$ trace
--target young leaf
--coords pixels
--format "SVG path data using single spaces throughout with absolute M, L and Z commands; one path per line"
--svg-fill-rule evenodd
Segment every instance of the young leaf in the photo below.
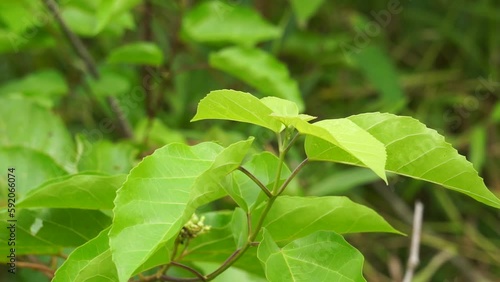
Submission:
M 368 113 L 349 117 L 348 119 L 367 131 L 385 145 L 387 153 L 387 159 L 386 170 L 398 174 L 431 182 L 465 194 L 483 203 L 500 209 L 500 201 L 485 185 L 483 181 L 471 164 L 462 156 L 434 130 L 428 128 L 417 120 L 410 117 L 398 116 L 386 113 Z M 328 142 L 312 136 L 308 136 L 305 143 L 306 153 L 313 156 L 318 160 L 339 162 L 361 166 L 366 166 L 337 147 L 333 147 Z
M 243 45 L 252 46 L 261 41 L 267 40 L 279 37 L 280 33 L 279 29 L 273 26 L 261 18 L 260 15 L 253 10 L 238 4 L 233 5 L 229 5 L 222 1 L 208 1 L 198 5 L 183 17 L 182 26 L 182 32 L 191 39 L 198 42 L 219 43 L 224 43 L 228 42 Z
M 23 208 L 43 207 L 52 208 L 96 209 L 111 209 L 114 207 L 113 202 L 116 192 L 126 179 L 126 175 L 107 176 L 91 174 L 78 174 L 55 179 L 31 191 L 18 203 L 18 207 Z
M 207 119 L 216 119 L 231 120 L 254 124 L 267 128 L 275 132 L 279 132 L 282 126 L 280 122 L 269 118 L 269 116 L 273 111 L 269 108 L 256 97 L 248 93 L 232 90 L 215 90 L 217 91 L 212 91 L 204 98 L 199 103 L 196 115 L 191 121 L 195 121 Z
M 364 259 L 361 253 L 345 241 L 343 237 L 333 232 L 323 231 L 319 231 L 308 236 L 294 241 L 281 248 L 274 242 L 272 236 L 264 228 L 264 238 L 258 248 L 258 256 L 265 268 L 267 280 L 271 282 L 280 281 L 365 281 L 362 275 L 362 271 Z
M 65 262 L 58 269 L 52 281 L 55 282 L 64 282 L 68 281 L 81 282 L 93 280 L 106 281 L 117 281 L 118 279 L 116 268 L 112 260 L 111 252 L 109 246 L 109 236 L 108 238 L 109 227 L 101 232 L 98 236 L 90 240 L 73 251 Z
M 246 242 L 248 237 L 248 231 L 247 214 L 242 209 L 237 207 L 233 213 L 233 217 L 231 223 L 231 228 L 234 240 L 235 240 L 236 246 L 237 248 L 241 248 Z
M 317 118 L 312 116 L 303 114 L 299 114 L 299 109 L 296 103 L 291 101 L 272 96 L 268 96 L 260 99 L 262 103 L 263 103 L 267 106 L 273 111 L 273 115 L 281 116 L 294 117 L 298 117 L 305 121 L 309 121 Z
M 345 118 L 324 120 L 311 124 L 302 118 L 295 116 L 289 116 L 273 115 L 271 116 L 286 125 L 295 127 L 299 133 L 320 138 L 326 142 L 331 148 L 338 148 L 353 159 L 359 160 L 367 167 L 374 171 L 380 178 L 387 182 L 385 171 L 386 154 L 384 145 L 365 130 L 350 120 Z M 309 160 L 321 160 L 316 155 L 321 153 L 328 148 L 322 147 L 311 147 L 310 150 L 305 150 Z
M 182 144 L 175 143 L 167 145 L 146 158 L 132 170 L 123 186 L 119 189 L 115 202 L 113 225 L 109 234 L 113 259 L 117 267 L 119 281 L 127 281 L 135 271 L 169 241 L 173 239 L 188 220 L 196 208 L 226 195 L 220 183 L 230 172 L 238 167 L 245 156 L 253 140 L 253 138 L 233 144 L 225 149 L 214 143 L 203 143 L 192 147 Z
M 209 62 L 212 67 L 221 70 L 234 76 L 249 84 L 260 92 L 265 95 L 275 96 L 295 102 L 300 110 L 304 110 L 304 104 L 296 81 L 291 78 L 287 68 L 284 64 L 271 55 L 266 52 L 256 48 L 228 47 L 210 55 Z
M 310 197 L 280 196 L 275 201 L 264 222 L 264 226 L 273 237 L 277 241 L 289 242 L 295 239 L 300 238 L 320 230 L 324 230 L 331 231 L 342 234 L 347 233 L 370 232 L 380 232 L 401 233 L 395 229 L 373 210 L 365 206 L 352 202 L 349 198 L 345 197 L 328 196 L 324 197 Z M 261 210 L 253 214 L 253 218 L 257 218 Z

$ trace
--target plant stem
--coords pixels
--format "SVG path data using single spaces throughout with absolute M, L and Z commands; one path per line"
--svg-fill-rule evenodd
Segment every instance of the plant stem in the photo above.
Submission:
M 289 142 L 284 150 L 284 154 L 286 154 L 290 149 L 300 134 L 299 133 L 298 131 Z
M 277 194 L 278 197 L 285 189 L 288 185 L 303 167 L 307 164 L 308 160 L 308 158 L 305 158 L 294 170 L 291 175 L 287 178 L 280 188 Z
M 52 279 L 54 276 L 54 270 L 43 264 L 29 262 L 19 261 L 18 260 L 17 265 L 20 268 L 26 268 L 33 269 L 39 271 L 43 273 L 50 279 Z
M 45 0 L 44 2 L 49 11 L 55 19 L 59 26 L 78 55 L 84 62 L 88 72 L 96 80 L 100 80 L 100 74 L 96 64 L 87 48 L 76 34 L 72 32 L 61 16 L 59 8 L 57 4 L 54 0 Z M 133 132 L 131 126 L 119 104 L 116 98 L 112 96 L 107 96 L 106 98 L 110 107 L 117 117 L 119 126 L 120 126 L 126 138 L 133 139 Z
M 278 132 L 279 159 L 280 159 L 277 170 L 275 181 L 273 188 L 272 193 L 266 193 L 269 198 L 264 209 L 259 218 L 256 227 L 249 235 L 246 243 L 242 247 L 231 254 L 231 255 L 221 266 L 211 273 L 203 277 L 208 281 L 209 281 L 215 278 L 227 269 L 245 253 L 250 246 L 254 246 L 259 244 L 255 240 L 258 235 L 269 212 L 274 202 L 278 197 L 281 192 L 283 192 L 286 187 L 290 182 L 298 173 L 302 167 L 306 164 L 308 160 L 307 158 L 298 165 L 292 173 L 280 187 L 279 184 L 279 180 L 281 179 L 281 175 L 286 153 L 291 145 L 295 140 L 298 134 L 293 137 L 286 148 L 285 148 L 280 134 Z M 270 192 L 263 184 L 250 173 L 241 167 L 239 169 L 246 174 L 259 185 L 264 192 Z M 247 220 L 250 227 L 251 215 L 247 215 Z M 194 281 L 192 280 L 169 280 L 172 281 Z
M 262 182 L 257 179 L 254 175 L 243 167 L 239 166 L 238 169 L 239 170 L 248 176 L 253 182 L 257 184 L 262 191 L 270 198 L 273 196 L 272 194 Z
M 283 151 L 283 145 L 281 140 L 281 136 L 278 132 L 278 136 L 279 156 L 279 162 L 277 172 L 275 179 L 274 185 L 272 191 L 273 195 L 276 195 L 278 190 L 279 181 L 281 178 L 281 173 L 286 153 L 284 149 Z
M 206 280 L 209 281 L 213 279 L 223 272 L 227 269 L 244 254 L 249 247 L 255 244 L 255 242 L 253 242 L 257 236 L 261 228 L 263 223 L 266 216 L 273 204 L 277 196 L 272 196 L 268 201 L 264 210 L 260 217 L 257 225 L 253 233 L 249 237 L 247 241 L 241 248 L 236 250 L 220 267 L 213 272 L 206 276 Z
M 171 264 L 184 269 L 192 273 L 198 277 L 202 281 L 206 281 L 206 279 L 201 273 L 194 269 L 188 266 L 175 262 L 171 262 Z

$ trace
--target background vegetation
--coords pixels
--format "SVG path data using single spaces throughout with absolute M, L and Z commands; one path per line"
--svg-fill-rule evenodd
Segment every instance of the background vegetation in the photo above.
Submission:
M 64 169 L 80 171 L 97 167 L 110 174 L 126 173 L 139 160 L 159 147 L 171 142 L 195 143 L 216 139 L 227 145 L 249 134 L 269 150 L 273 150 L 272 135 L 261 129 L 225 122 L 190 123 L 199 100 L 212 90 L 228 88 L 247 91 L 259 97 L 274 95 L 301 103 L 307 113 L 323 118 L 343 117 L 364 112 L 378 111 L 413 116 L 441 134 L 472 162 L 491 190 L 500 196 L 500 32 L 500 3 L 492 0 L 470 1 L 312 1 L 218 0 L 214 1 L 162 0 L 64 0 L 55 5 L 53 1 L 20 0 L 0 2 L 0 141 L 3 172 L 5 152 L 17 149 L 7 135 L 24 141 L 23 146 L 43 149 L 49 137 L 36 135 L 41 128 L 59 128 L 57 124 L 48 124 L 37 112 L 39 107 L 49 109 L 60 117 L 77 142 L 63 143 L 50 149 Z M 388 187 L 367 169 L 347 167 L 339 164 L 313 163 L 300 174 L 294 193 L 310 195 L 345 195 L 378 211 L 399 230 L 410 234 L 413 205 L 418 198 L 424 203 L 425 209 L 420 266 L 415 281 L 498 281 L 500 277 L 500 212 L 458 194 L 431 188 L 429 183 L 393 176 Z M 409 238 L 387 234 L 365 234 L 346 237 L 365 257 L 365 276 L 368 281 L 400 281 L 408 256 Z M 64 172 L 43 169 L 43 161 L 32 161 L 21 183 L 27 187 L 19 195 Z M 23 269 L 19 275 L 26 281 L 42 281 L 47 278 L 38 271 Z M 33 254 L 24 260 L 56 265 L 63 260 Z M 78 163 L 76 168 L 63 167 L 74 159 L 93 150 L 92 157 Z M 299 149 L 289 153 L 297 163 L 303 158 Z M 233 202 L 218 201 L 215 208 L 231 207 Z

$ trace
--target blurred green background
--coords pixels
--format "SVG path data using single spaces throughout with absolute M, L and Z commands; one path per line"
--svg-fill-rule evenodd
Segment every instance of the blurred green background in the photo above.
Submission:
M 192 144 L 207 140 L 218 140 L 225 145 L 251 135 L 256 136 L 258 144 L 273 151 L 273 135 L 264 129 L 230 122 L 190 123 L 199 100 L 212 90 L 226 88 L 247 91 L 259 97 L 272 95 L 292 100 L 303 106 L 304 111 L 321 119 L 343 117 L 360 113 L 377 111 L 412 116 L 439 132 L 473 164 L 493 192 L 500 197 L 500 1 L 494 0 L 464 1 L 410 1 L 246 0 L 193 1 L 183 0 L 62 0 L 54 8 L 54 1 L 30 0 L 0 1 L 0 99 L 27 99 L 50 109 L 60 115 L 70 132 L 94 142 L 108 140 L 137 149 L 136 160 L 169 142 L 185 142 Z M 396 176 L 391 177 L 387 186 L 368 170 L 335 164 L 313 163 L 300 174 L 298 193 L 309 195 L 345 195 L 378 211 L 399 230 L 411 234 L 413 203 L 419 198 L 425 206 L 420 262 L 415 281 L 500 281 L 500 212 L 459 194 L 446 191 L 431 184 Z M 365 255 L 365 276 L 368 281 L 400 281 L 407 262 L 410 238 L 384 234 L 362 234 L 346 238 Z M 290 153 L 292 166 L 302 159 L 303 153 L 298 145 Z

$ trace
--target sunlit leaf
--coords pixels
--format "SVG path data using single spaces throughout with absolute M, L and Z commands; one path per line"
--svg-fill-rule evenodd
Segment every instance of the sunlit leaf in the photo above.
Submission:
M 225 195 L 221 182 L 230 172 L 238 167 L 245 156 L 253 140 L 253 138 L 236 143 L 224 149 L 214 143 L 203 143 L 192 147 L 182 144 L 175 143 L 165 146 L 146 158 L 132 170 L 123 186 L 118 192 L 115 204 L 113 225 L 109 234 L 113 259 L 116 264 L 120 281 L 125 281 L 144 263 L 178 233 L 197 207 L 210 202 Z
M 304 108 L 304 104 L 297 82 L 291 78 L 286 65 L 279 61 L 273 56 L 266 52 L 256 48 L 229 47 L 211 54 L 209 61 L 211 66 L 232 75 L 245 82 L 256 89 L 264 95 L 275 96 L 289 100 L 296 103 L 301 112 Z
M 211 92 L 204 98 L 199 103 L 196 115 L 191 121 L 195 121 L 207 119 L 220 119 L 238 121 L 254 124 L 265 127 L 279 133 L 282 126 L 281 123 L 268 117 L 273 111 L 269 108 L 256 97 L 248 93 L 231 90 L 216 90 Z
M 267 280 L 272 282 L 281 281 L 347 281 L 352 282 L 365 281 L 362 275 L 364 258 L 360 252 L 345 241 L 343 237 L 333 232 L 323 231 L 319 231 L 308 236 L 294 241 L 281 248 L 277 246 L 270 233 L 264 230 L 264 238 L 258 248 L 258 256 L 265 268 Z
M 349 119 L 334 119 L 324 120 L 311 124 L 307 122 L 301 117 L 285 116 L 272 115 L 272 117 L 277 119 L 287 125 L 291 125 L 297 129 L 299 133 L 307 135 L 309 137 L 315 137 L 320 138 L 327 143 L 329 142 L 331 147 L 340 148 L 346 154 L 363 163 L 377 174 L 381 178 L 387 183 L 385 172 L 386 152 L 383 144 L 363 129 Z M 305 151 L 310 160 L 322 160 L 316 156 L 322 153 L 323 147 L 319 148 L 312 147 Z
M 274 203 L 265 220 L 263 225 L 273 237 L 277 241 L 289 242 L 295 239 L 300 238 L 320 230 L 327 230 L 342 234 L 347 233 L 372 232 L 381 232 L 400 233 L 395 229 L 373 210 L 365 206 L 352 202 L 348 197 L 337 197 L 333 196 L 321 197 L 310 197 L 280 196 Z M 258 218 L 257 216 L 262 210 L 252 216 Z
M 111 252 L 109 248 L 109 236 L 108 238 L 109 227 L 101 232 L 98 236 L 90 240 L 73 251 L 65 262 L 58 269 L 52 281 L 55 282 L 61 282 L 72 281 L 76 282 L 93 280 L 114 282 L 118 280 L 116 268 L 111 258 Z
M 471 164 L 462 156 L 434 130 L 428 128 L 416 119 L 384 113 L 368 113 L 349 117 L 348 119 L 367 131 L 385 145 L 387 153 L 386 171 L 438 184 L 450 189 L 463 193 L 481 202 L 494 207 L 500 208 L 500 200 L 488 190 L 483 181 Z M 309 135 L 306 139 L 305 149 L 308 155 L 313 154 L 317 160 L 332 161 L 361 166 L 365 166 L 340 149 L 323 140 Z

